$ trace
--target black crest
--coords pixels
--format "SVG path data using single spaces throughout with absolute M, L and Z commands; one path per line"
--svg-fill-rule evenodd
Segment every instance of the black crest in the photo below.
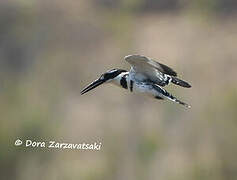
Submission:
M 116 77 L 120 74 L 124 72 L 128 72 L 126 70 L 118 69 L 113 69 L 103 74 L 104 79 L 107 80 L 112 79 Z

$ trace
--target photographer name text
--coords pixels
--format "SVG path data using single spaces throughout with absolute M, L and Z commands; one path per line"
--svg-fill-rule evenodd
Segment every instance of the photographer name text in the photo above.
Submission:
M 101 142 L 97 143 L 98 142 L 90 143 L 67 143 L 63 142 L 49 141 L 48 142 L 44 141 L 37 141 L 31 140 L 29 139 L 25 140 L 25 144 L 22 140 L 18 139 L 15 142 L 15 146 L 20 146 L 24 145 L 25 147 L 40 148 L 60 149 L 69 149 L 86 150 L 95 150 L 99 151 L 101 148 L 102 143 Z

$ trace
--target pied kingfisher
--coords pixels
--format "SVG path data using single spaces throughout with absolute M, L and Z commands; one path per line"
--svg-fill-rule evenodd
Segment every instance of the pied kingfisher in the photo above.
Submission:
M 163 64 L 157 62 L 147 57 L 139 55 L 129 55 L 124 58 L 131 66 L 131 68 L 129 72 L 125 70 L 119 69 L 113 69 L 102 74 L 99 78 L 90 84 L 81 91 L 81 95 L 91 90 L 104 83 L 112 83 L 130 91 L 131 92 L 138 92 L 145 93 L 157 99 L 165 99 L 165 98 L 190 108 L 189 105 L 177 99 L 164 89 L 162 87 L 169 84 L 171 82 L 177 85 L 187 88 L 192 87 L 188 83 L 182 80 L 177 78 L 177 73 L 169 67 Z

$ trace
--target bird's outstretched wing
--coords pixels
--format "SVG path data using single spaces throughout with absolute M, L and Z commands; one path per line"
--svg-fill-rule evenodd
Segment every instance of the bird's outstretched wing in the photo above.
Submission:
M 177 74 L 174 70 L 169 67 L 165 65 L 155 61 L 147 57 L 139 55 L 129 55 L 124 58 L 132 67 L 130 71 L 130 73 L 135 80 L 140 81 L 150 81 L 161 86 L 163 86 L 167 85 L 171 82 L 174 84 L 187 88 L 190 88 L 191 86 L 190 84 L 176 77 L 178 75 Z
M 171 76 L 177 76 L 177 73 L 173 70 L 167 66 L 157 62 L 147 57 L 139 55 L 129 55 L 124 58 L 131 66 L 132 66 L 130 72 L 131 73 L 133 78 L 137 81 L 150 81 L 162 86 L 164 86 L 168 84 L 170 82 Z
M 174 70 L 169 67 L 165 65 L 155 61 L 147 57 L 139 55 L 128 55 L 127 57 L 126 55 L 124 59 L 136 69 L 141 72 L 147 73 L 146 72 L 151 70 L 151 69 L 162 72 L 163 73 L 172 76 L 177 76 L 177 74 Z

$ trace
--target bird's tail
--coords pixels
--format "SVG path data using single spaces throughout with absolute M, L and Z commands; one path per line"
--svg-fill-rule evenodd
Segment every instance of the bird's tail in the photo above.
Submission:
M 192 86 L 190 84 L 182 80 L 177 78 L 178 77 L 172 77 L 171 80 L 171 82 L 175 84 L 186 88 L 190 88 Z
M 158 85 L 153 85 L 154 89 L 156 89 L 156 91 L 160 94 L 154 97 L 157 99 L 161 99 L 165 98 L 177 103 L 183 105 L 188 108 L 191 108 L 191 106 L 179 100 L 171 94 L 164 89 L 162 88 Z

